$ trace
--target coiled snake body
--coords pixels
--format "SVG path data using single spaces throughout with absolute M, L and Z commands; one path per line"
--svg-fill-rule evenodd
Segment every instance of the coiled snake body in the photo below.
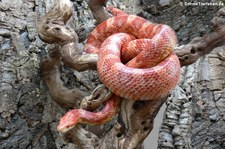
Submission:
M 75 109 L 68 112 L 60 121 L 58 128 L 59 131 L 65 132 L 73 127 L 78 123 L 98 124 L 104 121 L 104 122 L 110 120 L 117 111 L 119 106 L 118 103 L 119 97 L 135 100 L 156 100 L 167 96 L 175 87 L 179 81 L 180 71 L 180 64 L 177 56 L 173 53 L 173 49 L 176 45 L 176 36 L 173 30 L 169 26 L 160 24 L 154 24 L 140 17 L 132 15 L 125 15 L 122 11 L 111 9 L 111 11 L 115 13 L 119 12 L 120 15 L 110 18 L 96 27 L 89 36 L 86 45 L 86 53 L 98 53 L 99 57 L 97 68 L 100 79 L 115 95 L 108 100 L 105 107 L 102 111 L 95 113 L 79 109 Z

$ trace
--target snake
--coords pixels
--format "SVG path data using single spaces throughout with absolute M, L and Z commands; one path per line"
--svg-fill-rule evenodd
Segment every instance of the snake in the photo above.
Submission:
M 85 50 L 86 53 L 97 53 L 98 55 L 97 69 L 100 80 L 114 95 L 106 101 L 103 109 L 97 112 L 82 110 L 84 109 L 73 109 L 69 111 L 61 118 L 58 126 L 57 127 L 58 131 L 62 132 L 66 132 L 74 127 L 78 123 L 94 125 L 102 124 L 112 119 L 112 117 L 118 113 L 121 98 L 133 100 L 158 100 L 169 95 L 179 82 L 180 74 L 180 62 L 173 50 L 177 43 L 176 35 L 172 28 L 164 24 L 157 24 L 135 15 L 129 15 L 117 8 L 109 7 L 108 10 L 114 15 L 100 24 L 90 33 L 90 34 L 86 41 Z

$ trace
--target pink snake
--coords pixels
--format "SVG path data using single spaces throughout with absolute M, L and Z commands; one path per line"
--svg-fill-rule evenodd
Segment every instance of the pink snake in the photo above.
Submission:
M 178 84 L 180 75 L 180 65 L 178 57 L 174 54 L 173 50 L 177 42 L 175 33 L 169 26 L 160 24 L 155 24 L 135 15 L 126 15 L 123 11 L 110 7 L 108 8 L 114 15 L 114 17 L 108 19 L 96 27 L 88 37 L 85 50 L 88 53 L 97 53 L 99 57 L 97 68 L 100 80 L 115 94 L 105 103 L 105 107 L 99 112 L 91 112 L 80 109 L 74 109 L 65 114 L 61 119 L 57 129 L 62 132 L 66 132 L 72 128 L 78 123 L 91 124 L 101 124 L 108 121 L 118 112 L 120 97 L 133 100 L 159 100 L 159 99 L 167 96 L 175 87 Z

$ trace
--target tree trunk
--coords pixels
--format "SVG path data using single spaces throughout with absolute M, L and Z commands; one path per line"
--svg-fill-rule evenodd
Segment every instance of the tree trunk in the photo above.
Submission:
M 60 71 L 55 66 L 51 72 L 55 77 L 48 77 L 49 81 L 56 81 L 57 87 L 49 89 L 44 82 L 42 77 L 47 75 L 40 72 L 40 62 L 46 59 L 45 55 L 50 51 L 57 55 L 52 49 L 57 49 L 61 47 L 52 47 L 41 41 L 38 35 L 38 26 L 41 17 L 54 7 L 55 4 L 53 0 L 46 1 L 42 0 L 16 0 L 12 1 L 4 0 L 0 0 L 0 32 L 1 54 L 0 64 L 1 68 L 0 105 L 0 149 L 7 149 L 11 148 L 19 149 L 30 148 L 34 149 L 53 148 L 72 148 L 125 148 L 129 146 L 136 148 L 141 148 L 142 142 L 151 130 L 153 124 L 147 121 L 152 119 L 148 118 L 141 135 L 132 129 L 127 136 L 123 136 L 124 132 L 123 127 L 112 122 L 101 127 L 89 127 L 85 130 L 81 125 L 70 132 L 70 136 L 61 137 L 56 128 L 59 120 L 68 109 L 78 105 L 79 100 L 74 102 L 75 99 L 82 99 L 91 93 L 100 83 L 97 75 L 95 71 L 89 70 L 83 72 L 79 72 L 66 67 L 66 60 L 64 60 L 64 65 L 57 61 L 57 66 L 61 64 Z M 159 135 L 159 148 L 225 148 L 224 141 L 224 125 L 225 76 L 225 69 L 224 65 L 225 57 L 225 52 L 224 47 L 219 47 L 208 55 L 201 57 L 198 61 L 191 65 L 182 68 L 182 78 L 173 95 L 166 102 L 167 108 L 164 116 L 164 120 Z M 215 6 L 188 6 L 186 2 L 163 0 L 158 1 L 136 0 L 132 0 L 123 2 L 119 1 L 109 1 L 109 3 L 117 7 L 123 8 L 132 14 L 136 14 L 156 22 L 170 25 L 176 32 L 178 37 L 179 45 L 183 45 L 189 43 L 195 37 L 199 37 L 213 32 L 210 21 L 212 20 L 213 16 L 222 6 L 222 2 L 218 2 Z M 91 14 L 91 12 L 86 1 L 81 1 L 77 0 L 72 3 L 74 8 L 72 18 L 69 23 L 77 33 L 80 41 L 86 39 L 87 35 L 94 27 L 96 23 Z M 154 118 L 159 108 L 165 99 L 160 102 L 151 102 L 146 105 L 156 109 L 153 113 L 149 113 L 150 117 Z M 82 66 L 81 70 L 87 67 L 95 69 L 95 65 L 89 63 Z M 134 133 L 139 140 L 137 144 L 131 144 Z M 129 108 L 130 101 L 123 100 L 122 105 Z M 126 110 L 122 109 L 120 115 L 126 115 Z M 138 119 L 143 116 L 133 113 Z M 82 50 L 82 43 L 77 45 Z M 93 61 L 97 60 L 95 56 L 92 56 Z M 63 94 L 52 94 L 53 93 L 59 92 Z M 58 99 L 56 103 L 52 98 Z M 61 78 L 63 82 L 57 82 Z M 123 146 L 114 146 L 119 144 Z M 66 98 L 66 102 L 62 101 Z M 139 105 L 135 108 L 138 109 Z

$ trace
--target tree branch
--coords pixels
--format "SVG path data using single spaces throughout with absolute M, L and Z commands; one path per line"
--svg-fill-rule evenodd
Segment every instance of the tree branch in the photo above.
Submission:
M 66 24 L 69 19 L 72 15 L 73 11 L 71 2 L 68 0 L 63 1 L 59 0 L 57 0 L 56 3 L 56 7 L 48 12 L 45 16 L 42 17 L 39 23 L 39 29 L 38 27 L 39 36 L 44 42 L 49 43 L 56 43 L 61 45 L 62 47 L 62 53 L 61 55 L 65 65 L 69 67 L 73 68 L 79 71 L 81 71 L 89 69 L 96 69 L 96 65 L 98 57 L 96 54 L 81 54 L 82 49 L 81 48 L 78 43 L 78 37 L 76 33 L 71 27 Z
M 78 43 L 68 43 L 70 44 L 65 44 L 62 48 L 62 61 L 63 61 L 65 66 L 69 67 L 78 71 L 91 70 L 96 70 L 97 66 L 98 55 L 96 54 L 83 54 L 79 52 L 80 50 L 80 46 L 79 48 Z
M 81 101 L 87 94 L 88 93 L 84 92 L 77 88 L 72 89 L 68 89 L 65 87 L 64 86 L 62 81 L 60 78 L 60 74 L 59 67 L 61 60 L 60 50 L 58 48 L 56 49 L 55 49 L 47 56 L 43 58 L 41 65 L 41 69 L 43 77 L 43 79 L 48 87 L 50 92 L 51 97 L 61 106 L 63 107 L 72 108 L 77 107 L 79 101 Z
M 98 149 L 100 145 L 100 138 L 95 135 L 89 131 L 86 130 L 80 126 L 77 126 L 72 129 L 73 130 L 66 132 L 68 133 L 63 134 L 64 138 L 69 142 L 71 142 L 75 144 L 76 144 L 79 149 L 90 149 L 88 148 L 94 149 Z
M 73 13 L 72 4 L 69 0 L 62 1 L 60 0 L 56 0 L 56 4 L 55 8 L 51 10 L 46 14 L 42 17 L 39 23 L 38 30 L 39 36 L 44 42 L 49 43 L 57 43 L 63 45 L 67 43 L 74 42 L 78 42 L 78 38 L 76 33 L 75 33 L 73 29 L 68 26 L 66 26 L 66 22 L 69 20 Z
M 221 29 L 211 33 L 203 37 L 198 37 L 194 38 L 191 42 L 186 45 L 181 46 L 176 48 L 175 51 L 175 52 L 179 58 L 181 65 L 182 66 L 186 66 L 191 64 L 195 62 L 201 57 L 205 55 L 210 53 L 212 50 L 225 44 L 225 27 L 221 28 Z
M 55 8 L 47 13 L 41 20 L 39 24 L 39 33 L 40 37 L 44 42 L 51 43 L 57 43 L 62 46 L 61 50 L 57 50 L 46 57 L 42 64 L 42 69 L 44 80 L 49 88 L 51 96 L 54 100 L 62 106 L 73 108 L 77 103 L 77 101 L 81 100 L 88 94 L 76 89 L 69 90 L 63 86 L 63 84 L 60 78 L 60 73 L 58 69 L 61 58 L 66 66 L 81 71 L 91 69 L 96 69 L 96 64 L 98 56 L 94 54 L 82 54 L 82 48 L 79 47 L 77 34 L 71 28 L 66 25 L 66 23 L 72 14 L 72 5 L 69 0 L 57 0 Z M 153 121 L 161 106 L 165 102 L 166 98 L 154 101 L 140 101 L 122 100 L 120 115 L 114 119 L 113 125 L 107 124 L 103 127 L 105 133 L 100 137 L 94 135 L 92 130 L 87 128 L 86 130 L 79 126 L 76 127 L 65 134 L 65 138 L 69 139 L 81 148 L 119 148 L 123 149 L 132 148 L 140 148 L 143 141 L 151 131 L 153 127 Z M 203 37 L 198 37 L 192 40 L 189 44 L 176 48 L 175 52 L 178 56 L 182 67 L 193 63 L 200 57 L 209 53 L 216 47 L 224 44 L 224 28 L 223 26 L 225 21 L 220 19 L 220 18 L 224 16 L 224 10 L 220 10 L 214 19 L 214 32 Z M 107 12 L 105 11 L 104 6 L 108 0 L 89 0 L 88 4 L 98 24 L 106 20 L 109 16 Z M 99 98 L 97 102 L 88 99 L 87 104 L 94 104 L 87 108 L 95 108 L 101 103 L 103 98 Z M 108 142 L 115 142 L 109 145 Z M 99 128 L 95 127 L 93 128 L 96 129 L 101 130 Z
M 225 18 L 224 20 L 225 14 L 225 8 L 221 8 L 216 14 L 212 20 L 212 24 L 214 28 L 214 32 L 211 33 L 202 37 L 198 37 L 194 38 L 191 42 L 186 45 L 181 46 L 176 48 L 175 51 L 175 52 L 179 58 L 181 65 L 182 66 L 186 66 L 191 64 L 197 61 L 200 57 L 210 53 L 211 51 L 217 47 L 219 47 L 225 45 Z
M 108 13 L 105 11 L 104 7 L 106 4 L 108 0 L 89 0 L 88 3 L 88 5 L 91 10 L 94 17 L 97 22 L 97 24 L 99 24 L 110 17 Z

